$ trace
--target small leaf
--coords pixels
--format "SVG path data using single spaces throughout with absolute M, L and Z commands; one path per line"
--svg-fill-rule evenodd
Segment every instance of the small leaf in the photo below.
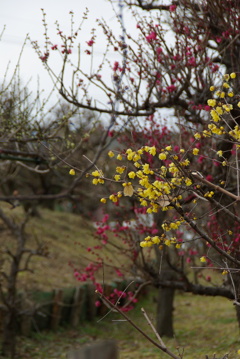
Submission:
M 134 189 L 132 185 L 126 185 L 124 188 L 124 192 L 123 190 L 124 196 L 129 196 L 131 197 L 133 195 L 134 191 Z
M 168 206 L 171 202 L 172 198 L 166 195 L 164 195 L 160 197 L 157 203 L 162 207 L 164 207 Z

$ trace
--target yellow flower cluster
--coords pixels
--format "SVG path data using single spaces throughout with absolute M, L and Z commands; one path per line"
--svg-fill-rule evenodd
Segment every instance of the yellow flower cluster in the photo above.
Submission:
M 214 193 L 215 192 L 211 191 L 206 193 L 205 192 L 204 197 L 208 198 L 212 198 L 214 194 Z
M 236 125 L 232 131 L 229 131 L 229 135 L 230 135 L 235 139 L 239 141 L 240 139 L 240 129 L 238 125 Z
M 162 227 L 164 231 L 177 230 L 184 221 L 185 220 L 178 220 L 170 223 L 166 223 L 162 224 Z
M 104 178 L 103 180 L 104 175 L 103 175 L 102 171 L 94 170 L 96 171 L 93 171 L 91 175 L 94 177 L 97 177 L 93 179 L 92 182 L 95 185 L 100 184 L 104 184 Z
M 207 103 L 209 106 L 213 108 L 210 112 L 212 119 L 214 122 L 218 122 L 221 120 L 221 116 L 225 113 L 227 113 L 231 111 L 233 107 L 231 104 L 226 103 L 226 99 L 224 103 L 221 102 L 221 99 L 225 99 L 226 93 L 229 98 L 234 97 L 234 92 L 233 92 L 229 83 L 230 80 L 236 78 L 236 74 L 234 73 L 229 74 L 224 75 L 222 87 L 223 91 L 219 90 L 214 93 L 215 96 L 220 99 L 220 103 L 218 100 L 213 98 L 208 100 Z M 211 91 L 215 91 L 215 87 L 211 85 L 210 90 Z M 228 91 L 227 93 L 225 92 Z
M 140 242 L 140 246 L 144 248 L 146 247 L 150 247 L 154 245 L 165 244 L 166 246 L 170 246 L 174 243 L 176 248 L 181 248 L 181 244 L 176 242 L 176 237 L 171 237 L 170 239 L 166 238 L 164 234 L 161 237 L 157 236 L 152 237 L 148 236 L 142 241 Z M 159 246 L 160 250 L 162 247 L 163 246 Z

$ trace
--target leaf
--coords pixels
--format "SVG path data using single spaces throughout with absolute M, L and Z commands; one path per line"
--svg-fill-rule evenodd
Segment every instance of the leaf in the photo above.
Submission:
M 157 203 L 162 207 L 164 207 L 168 206 L 171 202 L 172 198 L 170 196 L 164 195 L 160 197 Z
M 132 185 L 126 185 L 124 188 L 124 192 L 123 190 L 124 196 L 129 196 L 131 197 L 133 195 L 134 191 L 134 189 Z

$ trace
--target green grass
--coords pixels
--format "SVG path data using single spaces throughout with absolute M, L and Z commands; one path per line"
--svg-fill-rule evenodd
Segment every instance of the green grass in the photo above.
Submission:
M 177 293 L 175 300 L 175 339 L 164 338 L 164 342 L 175 354 L 184 352 L 183 359 L 205 359 L 206 354 L 212 359 L 214 353 L 216 353 L 216 357 L 222 357 L 225 353 L 229 353 L 229 358 L 234 359 L 238 357 L 237 351 L 240 347 L 239 332 L 235 316 L 235 311 L 231 302 L 223 298 L 214 298 Z M 66 328 L 54 333 L 46 331 L 36 334 L 31 338 L 20 338 L 20 348 L 21 354 L 18 359 L 36 358 L 37 359 L 54 359 L 65 358 L 68 351 L 72 348 L 77 348 L 88 342 L 98 339 L 112 338 L 117 340 L 120 353 L 120 359 L 142 359 L 146 358 L 157 359 L 164 359 L 169 357 L 161 352 L 144 338 L 126 322 L 116 320 L 121 319 L 117 313 L 111 313 L 100 322 L 84 323 L 75 330 Z M 143 307 L 147 312 L 154 322 L 156 304 L 153 299 L 155 292 L 141 301 L 134 310 L 129 313 L 130 317 L 155 340 L 152 332 L 141 313 L 140 308 Z

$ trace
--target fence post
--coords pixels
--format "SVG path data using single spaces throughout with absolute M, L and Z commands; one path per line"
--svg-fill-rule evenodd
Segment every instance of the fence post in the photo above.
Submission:
M 59 325 L 59 324 L 61 317 L 62 306 L 63 290 L 61 289 L 55 289 L 53 293 L 53 302 L 51 314 L 51 318 L 50 327 L 52 330 L 56 330 Z
M 29 336 L 31 332 L 31 330 L 33 315 L 31 308 L 32 304 L 30 300 L 27 300 L 27 298 L 25 294 L 21 294 L 20 299 L 20 304 L 22 313 L 20 317 L 20 333 L 24 336 Z
M 80 321 L 80 319 L 82 311 L 86 297 L 86 288 L 82 286 L 78 286 L 80 287 L 76 287 L 75 294 L 74 292 L 73 303 L 70 318 L 70 325 L 74 327 L 74 328 L 77 327 Z
M 95 304 L 98 297 L 95 291 L 95 287 L 93 284 L 89 283 L 88 283 L 86 287 L 87 291 L 86 289 L 87 294 L 86 319 L 89 321 L 93 321 L 96 317 L 97 312 L 97 308 Z

